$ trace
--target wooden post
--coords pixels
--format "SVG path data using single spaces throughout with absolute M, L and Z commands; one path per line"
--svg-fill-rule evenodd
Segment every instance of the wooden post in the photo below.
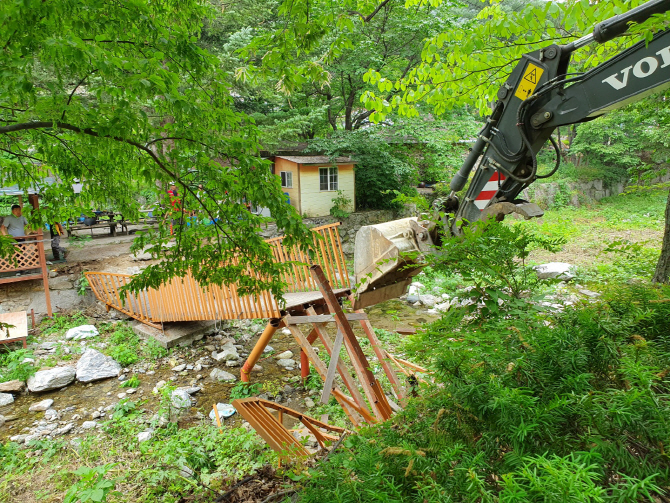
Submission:
M 330 311 L 335 317 L 338 328 L 342 331 L 347 349 L 352 363 L 358 374 L 364 389 L 374 411 L 378 418 L 384 421 L 392 416 L 392 412 L 382 388 L 371 371 L 370 366 L 342 309 L 320 266 L 312 265 L 310 270 Z
M 257 342 L 242 368 L 240 376 L 242 382 L 249 382 L 249 374 L 259 359 L 265 348 L 280 325 L 280 320 L 271 319 Z

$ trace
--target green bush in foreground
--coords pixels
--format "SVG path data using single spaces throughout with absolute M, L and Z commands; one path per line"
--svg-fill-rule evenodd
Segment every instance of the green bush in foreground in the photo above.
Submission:
M 544 320 L 530 315 L 507 316 L 465 325 L 462 312 L 441 319 L 413 343 L 424 359 L 433 358 L 438 386 L 429 387 L 400 416 L 349 439 L 342 450 L 312 474 L 300 501 L 473 502 L 597 502 L 666 501 L 670 494 L 670 467 L 666 450 L 670 433 L 670 288 L 620 287 L 604 301 L 580 306 Z

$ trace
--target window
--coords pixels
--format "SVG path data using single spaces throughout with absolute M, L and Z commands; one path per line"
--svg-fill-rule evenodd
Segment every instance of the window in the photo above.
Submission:
M 332 167 L 330 168 L 319 168 L 320 191 L 334 191 L 338 190 L 338 167 Z
M 282 171 L 280 172 L 281 182 L 281 186 L 284 188 L 292 188 L 292 172 Z

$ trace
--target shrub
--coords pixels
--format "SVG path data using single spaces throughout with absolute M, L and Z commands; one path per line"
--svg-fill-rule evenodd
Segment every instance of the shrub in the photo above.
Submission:
M 464 312 L 433 324 L 425 334 L 417 334 L 414 344 L 423 360 L 432 360 L 438 386 L 425 387 L 422 396 L 389 422 L 361 432 L 346 443 L 347 450 L 334 455 L 326 466 L 314 472 L 301 501 L 412 501 L 597 502 L 666 500 L 670 476 L 664 446 L 670 436 L 670 304 L 670 289 L 635 285 L 615 289 L 602 302 L 575 307 L 545 320 L 529 315 L 500 317 L 463 326 Z
M 30 377 L 36 373 L 36 369 L 31 363 L 22 363 L 25 358 L 33 358 L 33 354 L 28 349 L 18 349 L 20 350 L 10 351 L 0 355 L 0 382 L 4 382 L 14 380 L 26 381 Z

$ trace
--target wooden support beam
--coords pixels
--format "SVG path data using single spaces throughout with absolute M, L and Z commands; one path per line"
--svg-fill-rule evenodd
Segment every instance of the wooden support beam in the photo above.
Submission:
M 341 358 L 339 358 L 337 369 L 344 383 L 354 400 L 358 405 L 359 407 L 368 408 L 365 400 L 359 390 L 355 381 L 344 364 Z M 332 343 L 326 329 L 324 324 L 315 323 L 313 331 L 317 333 L 328 354 L 332 357 Z
M 374 410 L 377 417 L 383 421 L 391 417 L 392 412 L 382 388 L 371 371 L 370 366 L 342 309 L 335 295 L 320 266 L 316 265 L 309 268 L 318 286 L 320 291 L 327 304 L 330 311 L 335 317 L 338 327 L 343 333 L 347 349 L 352 363 L 358 374 L 363 374 L 359 378 Z
M 325 380 L 327 369 L 324 362 L 319 358 L 314 349 L 308 342 L 304 335 L 295 325 L 288 327 L 297 343 L 306 353 L 310 361 L 321 377 L 321 378 Z M 354 426 L 360 426 L 360 420 L 357 414 L 347 401 L 343 400 L 334 393 L 338 401 Z M 332 390 L 340 390 L 335 385 Z
M 335 316 L 331 314 L 323 314 L 321 315 L 295 316 L 288 316 L 284 318 L 285 323 L 288 325 L 312 323 L 322 323 L 335 322 Z M 346 313 L 345 315 L 348 321 L 368 320 L 367 313 L 361 312 L 359 313 Z
M 369 321 L 365 320 L 361 320 L 360 323 L 362 328 L 369 340 L 377 358 L 385 372 L 391 384 L 398 399 L 403 407 L 406 406 L 406 393 L 401 384 L 396 373 L 389 363 L 388 353 L 383 348 Z

